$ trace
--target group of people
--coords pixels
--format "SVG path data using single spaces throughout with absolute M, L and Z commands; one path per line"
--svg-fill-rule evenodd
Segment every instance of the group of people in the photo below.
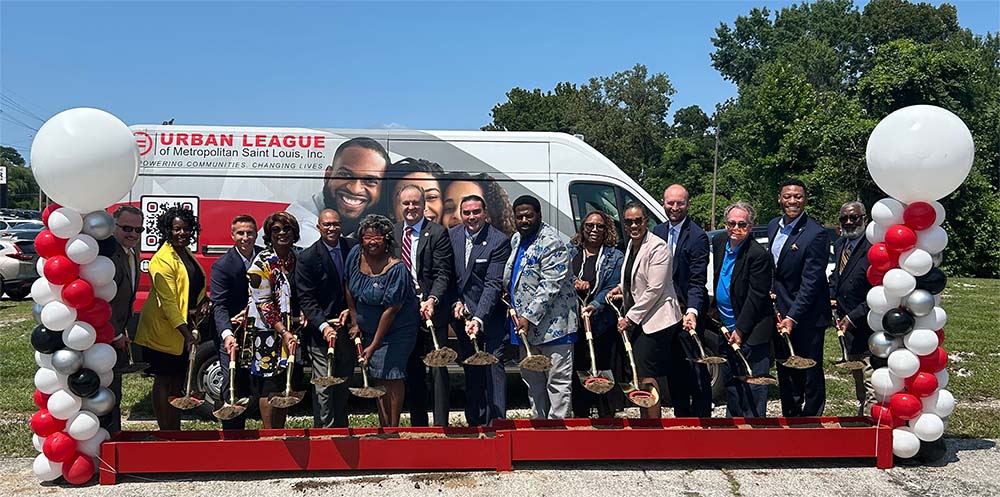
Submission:
M 182 390 L 189 349 L 200 340 L 193 331 L 202 319 L 213 319 L 221 364 L 236 356 L 244 358 L 234 378 L 223 367 L 222 402 L 228 403 L 231 381 L 239 398 L 248 397 L 258 407 L 264 428 L 284 428 L 287 409 L 272 406 L 267 398 L 283 391 L 290 356 L 309 357 L 313 379 L 329 374 L 350 379 L 358 363 L 385 394 L 377 398 L 379 423 L 396 427 L 406 406 L 413 426 L 420 426 L 448 424 L 450 384 L 447 368 L 427 367 L 421 359 L 433 348 L 432 332 L 444 344 L 451 328 L 458 341 L 458 363 L 480 349 L 500 359 L 491 365 L 465 365 L 466 422 L 480 427 L 507 416 L 504 344 L 509 341 L 520 353 L 546 356 L 552 367 L 543 372 L 521 368 L 534 418 L 611 417 L 628 405 L 620 385 L 601 395 L 586 390 L 575 372 L 591 369 L 590 344 L 581 338 L 585 320 L 591 332 L 596 367 L 620 383 L 635 382 L 669 400 L 677 417 L 710 417 L 712 408 L 711 378 L 706 365 L 689 360 L 701 354 L 692 332 L 704 340 L 707 329 L 723 336 L 717 350 L 729 359 L 723 366 L 728 416 L 766 417 L 767 387 L 741 381 L 748 376 L 766 376 L 776 361 L 783 416 L 817 416 L 824 410 L 823 337 L 833 314 L 849 333 L 851 353 L 867 361 L 867 248 L 864 205 L 854 201 L 844 205 L 840 217 L 843 236 L 836 244 L 837 269 L 827 278 L 830 239 L 826 229 L 806 214 L 807 194 L 802 181 L 785 180 L 777 197 L 784 214 L 768 223 L 768 249 L 751 236 L 756 220 L 755 207 L 740 201 L 725 208 L 725 230 L 710 245 L 707 233 L 688 216 L 689 194 L 681 184 L 667 187 L 662 201 L 669 220 L 655 227 L 644 205 L 630 202 L 621 214 L 621 232 L 609 212 L 587 212 L 569 244 L 542 217 L 541 202 L 528 194 L 515 199 L 508 215 L 492 213 L 490 202 L 477 192 L 467 192 L 450 207 L 458 222 L 447 228 L 429 202 L 442 199 L 428 178 L 415 174 L 391 189 L 396 222 L 377 214 L 367 214 L 348 232 L 341 211 L 322 208 L 314 226 L 320 238 L 300 251 L 301 226 L 293 214 L 283 210 L 267 216 L 260 230 L 254 217 L 242 214 L 231 221 L 233 247 L 213 264 L 210 281 L 187 247 L 200 226 L 192 211 L 179 206 L 167 210 L 156 221 L 162 244 L 148 265 L 153 286 L 141 312 L 135 340 L 154 378 L 152 400 L 160 429 L 180 430 L 180 412 L 167 401 Z M 115 213 L 120 251 L 114 255 L 120 289 L 113 303 L 117 348 L 129 346 L 125 325 L 139 272 L 135 246 L 142 229 L 142 213 L 126 205 Z M 348 385 L 314 386 L 312 402 L 315 427 L 348 427 Z M 802 370 L 780 364 L 789 353 L 777 330 L 787 331 L 798 355 L 816 360 L 816 366 Z M 869 367 L 856 375 L 861 413 L 873 402 Z M 639 409 L 643 418 L 661 417 L 660 402 Z M 222 422 L 223 429 L 244 429 L 245 414 Z M 625 342 L 634 350 L 635 379 L 625 361 Z M 514 228 L 512 235 L 492 224 L 493 219 L 508 219 Z M 746 357 L 750 372 L 733 355 L 736 348 Z M 708 294 L 708 271 L 714 271 L 714 292 Z M 624 252 L 619 250 L 619 232 L 628 237 Z M 363 155 L 372 149 L 354 146 Z

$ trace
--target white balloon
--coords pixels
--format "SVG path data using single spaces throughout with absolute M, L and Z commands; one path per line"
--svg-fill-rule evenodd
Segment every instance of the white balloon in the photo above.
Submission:
M 909 425 L 912 429 L 913 433 L 921 440 L 925 442 L 931 442 L 936 440 L 942 436 L 944 431 L 944 424 L 941 418 L 936 414 L 924 412 L 913 419 L 909 421 Z
M 43 124 L 36 133 L 31 149 L 31 163 L 34 176 L 42 191 L 59 204 L 85 212 L 101 209 L 123 198 L 130 190 L 137 176 L 139 161 L 139 151 L 132 133 L 122 121 L 107 112 L 91 108 L 74 108 L 59 113 Z
M 110 283 L 114 280 L 115 270 L 114 263 L 108 257 L 102 256 L 98 256 L 93 262 L 80 266 L 80 277 L 91 283 L 96 288 Z
M 94 293 L 96 297 L 109 302 L 114 299 L 117 294 L 117 286 L 113 281 L 105 285 L 94 288 Z
M 930 314 L 923 316 L 915 317 L 914 328 L 923 328 L 933 330 L 943 329 L 947 321 L 947 314 L 944 309 L 936 305 Z
M 65 207 L 61 207 L 52 211 L 49 216 L 47 224 L 48 228 L 57 238 L 68 239 L 80 233 L 83 223 L 82 217 L 80 213 L 73 209 Z
M 883 367 L 876 370 L 872 373 L 871 382 L 873 388 L 876 393 L 882 395 L 890 396 L 903 390 L 905 386 L 903 379 L 892 374 L 887 367 Z
M 101 387 L 108 388 L 113 380 L 113 370 L 106 370 L 108 371 L 98 372 Z
M 52 481 L 62 476 L 62 463 L 60 463 L 49 461 L 45 455 L 40 453 L 36 457 L 33 462 L 32 469 L 37 478 L 41 481 Z
M 936 200 L 946 196 L 958 188 L 970 172 L 975 152 L 972 136 L 967 126 L 958 116 L 942 108 L 929 105 L 914 105 L 894 111 L 877 125 L 869 138 L 866 150 L 866 159 L 869 171 L 876 184 L 890 196 L 907 203 L 923 200 Z
M 114 348 L 110 345 L 102 343 L 98 343 L 83 351 L 84 361 L 83 367 L 94 371 L 99 374 L 103 372 L 112 370 L 117 360 L 117 354 Z
M 36 271 L 39 276 L 40 274 L 40 277 L 44 277 L 44 266 L 47 259 L 43 257 L 39 257 L 36 263 Z
M 886 231 L 889 226 L 903 223 L 903 213 L 905 209 L 904 205 L 899 201 L 893 198 L 883 198 L 873 205 L 871 211 L 872 219 L 883 227 L 881 231 L 883 239 Z
M 900 299 L 914 290 L 916 286 L 916 281 L 913 275 L 902 269 L 898 268 L 893 268 L 886 273 L 883 279 L 883 283 L 885 294 L 889 297 Z
M 874 221 L 870 221 L 866 228 L 866 237 L 871 244 L 879 243 L 884 241 L 887 230 L 885 226 Z
M 927 329 L 915 329 L 904 336 L 903 340 L 906 348 L 918 356 L 922 356 L 927 355 L 935 351 L 939 344 L 937 336 L 934 331 Z
M 32 443 L 37 452 L 42 452 L 44 442 L 46 437 L 42 437 L 36 434 L 32 434 Z
M 73 438 L 78 441 L 88 439 L 96 435 L 100 427 L 98 418 L 95 414 L 88 411 L 80 411 L 68 419 L 65 431 Z
M 935 414 L 943 418 L 948 416 L 954 411 L 955 405 L 955 399 L 949 390 L 940 389 L 933 394 L 922 399 L 922 403 L 923 407 L 922 412 Z
M 71 326 L 76 319 L 77 315 L 77 311 L 58 300 L 54 300 L 43 307 L 41 315 L 42 323 L 48 330 L 57 331 L 63 330 Z
M 933 373 L 938 380 L 938 385 L 939 389 L 945 389 L 948 385 L 950 376 L 946 367 L 940 371 Z
M 49 369 L 53 369 L 51 362 L 52 354 L 44 354 L 35 350 L 34 355 L 35 361 L 39 368 Z
M 32 283 L 31 290 L 31 296 L 36 304 L 45 305 L 60 298 L 63 286 L 51 284 L 40 272 L 39 277 Z
M 870 328 L 874 331 L 885 331 L 882 325 L 882 321 L 884 313 L 875 312 L 874 310 L 870 310 L 867 316 L 867 321 Z
M 889 371 L 894 375 L 900 378 L 907 378 L 915 374 L 919 369 L 920 364 L 919 359 L 914 353 L 906 349 L 899 349 L 890 354 L 887 362 Z
M 69 239 L 66 245 L 66 254 L 69 259 L 78 264 L 82 265 L 91 263 L 97 258 L 99 250 L 99 246 L 96 240 L 90 235 L 81 233 Z
M 948 241 L 948 236 L 946 231 L 939 226 L 933 226 L 930 228 L 917 232 L 916 248 L 923 250 L 931 254 L 940 252 L 946 248 Z
M 896 456 L 902 458 L 910 458 L 916 455 L 919 450 L 921 442 L 919 438 L 915 435 L 910 427 L 901 427 L 893 429 L 892 433 L 893 453 Z
M 77 447 L 77 451 L 83 454 L 93 457 L 98 457 L 100 452 L 100 447 L 103 442 L 110 439 L 110 434 L 106 429 L 100 428 L 95 436 L 83 441 L 79 441 Z
M 941 226 L 946 219 L 946 212 L 942 204 L 938 201 L 930 202 L 935 211 L 936 216 L 932 226 Z
M 915 277 L 921 276 L 929 272 L 933 267 L 933 260 L 930 253 L 920 248 L 915 248 L 901 254 L 899 260 L 900 267 Z
M 868 292 L 866 300 L 872 312 L 883 314 L 889 310 L 898 307 L 901 303 L 901 299 L 897 297 L 890 297 L 886 294 L 884 286 L 880 285 L 872 287 Z
M 48 394 L 52 394 L 61 389 L 68 389 L 67 378 L 53 370 L 44 368 L 36 370 L 34 377 L 34 383 L 37 389 L 43 393 Z
M 49 411 L 55 418 L 65 420 L 69 418 L 81 410 L 82 403 L 82 399 L 68 391 L 60 389 L 52 394 L 47 401 L 47 407 Z
M 93 326 L 88 323 L 81 321 L 77 321 L 69 328 L 64 331 L 63 335 L 63 339 L 66 346 L 72 349 L 80 351 L 85 351 L 96 343 L 97 336 L 96 331 Z

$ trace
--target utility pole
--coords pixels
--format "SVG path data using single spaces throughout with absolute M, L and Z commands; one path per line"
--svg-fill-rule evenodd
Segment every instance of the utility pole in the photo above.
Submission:
M 712 193 L 711 202 L 711 230 L 716 230 L 716 199 L 717 183 L 718 161 L 719 138 L 720 126 L 718 120 L 718 108 L 714 116 L 715 124 L 715 143 L 713 171 Z

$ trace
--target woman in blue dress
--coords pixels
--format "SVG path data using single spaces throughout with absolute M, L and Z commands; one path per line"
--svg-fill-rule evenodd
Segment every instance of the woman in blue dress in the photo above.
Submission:
M 349 278 L 347 299 L 353 323 L 350 332 L 352 338 L 361 334 L 363 349 L 359 359 L 376 385 L 384 387 L 387 393 L 377 399 L 380 426 L 398 426 L 404 396 L 407 361 L 415 343 L 419 324 L 419 307 L 411 274 L 401 260 L 391 256 L 394 244 L 392 223 L 382 215 L 367 215 L 360 224 L 357 235 L 362 242 L 351 249 L 347 260 Z

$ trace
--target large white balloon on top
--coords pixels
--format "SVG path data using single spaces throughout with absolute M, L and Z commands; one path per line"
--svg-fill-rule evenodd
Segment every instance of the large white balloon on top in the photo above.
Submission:
M 960 186 L 971 170 L 974 157 L 974 145 L 971 133 L 963 121 L 950 111 L 932 105 L 914 105 L 897 110 L 886 117 L 875 127 L 868 141 L 866 153 L 868 169 L 875 183 L 886 193 L 905 203 L 922 200 L 926 201 L 937 200 L 951 193 Z
M 31 147 L 32 171 L 42 191 L 57 203 L 83 213 L 102 209 L 124 197 L 130 190 L 137 176 L 139 161 L 139 151 L 132 133 L 122 121 L 107 112 L 91 108 L 74 108 L 62 112 L 49 119 L 37 132 Z

